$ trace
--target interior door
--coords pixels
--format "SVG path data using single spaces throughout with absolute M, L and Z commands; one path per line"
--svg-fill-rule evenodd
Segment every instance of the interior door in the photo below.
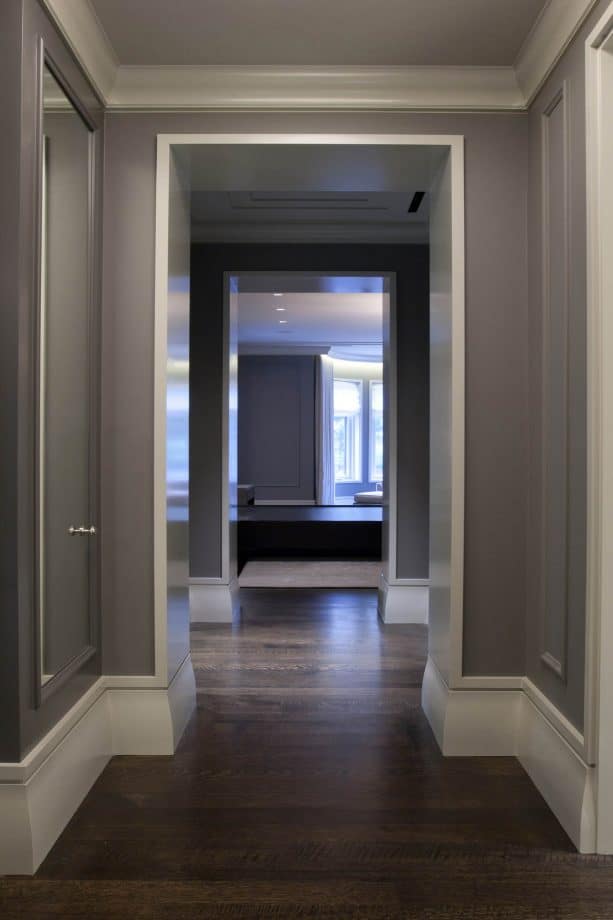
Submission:
M 39 321 L 38 550 L 41 685 L 45 686 L 78 659 L 89 655 L 92 650 L 90 573 L 95 555 L 96 523 L 93 519 L 94 493 L 91 484 L 92 383 L 91 210 L 92 182 L 92 131 L 46 63 L 43 80 L 41 284 Z

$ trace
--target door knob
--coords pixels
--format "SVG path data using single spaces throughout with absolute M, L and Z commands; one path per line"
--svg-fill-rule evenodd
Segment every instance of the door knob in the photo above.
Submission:
M 77 527 L 71 526 L 67 529 L 70 536 L 92 536 L 96 534 L 96 529 L 93 525 L 88 527 L 82 526 Z

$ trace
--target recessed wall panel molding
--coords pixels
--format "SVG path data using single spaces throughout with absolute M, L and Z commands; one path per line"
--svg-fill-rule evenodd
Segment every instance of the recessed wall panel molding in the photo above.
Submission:
M 569 361 L 568 344 L 570 272 L 569 244 L 570 240 L 570 119 L 568 86 L 565 82 L 554 95 L 542 114 L 543 302 L 543 355 L 542 508 L 542 613 L 541 662 L 562 680 L 566 680 L 568 609 L 569 435 Z

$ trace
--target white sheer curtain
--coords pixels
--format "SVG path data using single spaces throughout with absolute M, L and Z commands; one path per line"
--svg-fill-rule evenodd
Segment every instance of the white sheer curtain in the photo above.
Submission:
M 333 442 L 334 432 L 334 393 L 333 362 L 329 357 L 321 355 L 318 362 L 316 380 L 316 504 L 325 505 L 335 504 L 334 456 L 334 446 Z

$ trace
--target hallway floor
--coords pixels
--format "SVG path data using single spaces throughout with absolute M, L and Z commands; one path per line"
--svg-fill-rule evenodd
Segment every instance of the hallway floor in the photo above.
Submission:
M 375 591 L 280 591 L 244 590 L 240 627 L 204 626 L 193 629 L 193 655 L 198 687 L 198 707 L 175 758 L 116 757 L 109 765 L 34 878 L 0 880 L 1 918 L 164 918 L 170 920 L 221 918 L 338 918 L 342 920 L 504 920 L 611 920 L 613 916 L 613 859 L 579 856 L 518 763 L 512 758 L 443 759 L 419 705 L 426 641 L 425 627 L 381 627 L 377 619 Z

